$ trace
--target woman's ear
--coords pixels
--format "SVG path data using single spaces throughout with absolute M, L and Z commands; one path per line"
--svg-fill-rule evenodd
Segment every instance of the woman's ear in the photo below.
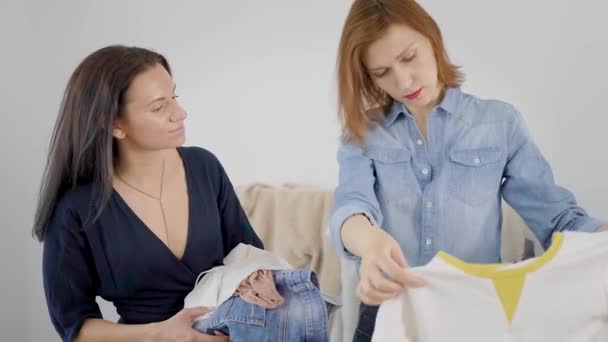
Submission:
M 122 127 L 122 126 L 117 120 L 114 124 L 112 130 L 112 134 L 114 138 L 119 139 L 123 139 L 126 137 L 126 133 Z

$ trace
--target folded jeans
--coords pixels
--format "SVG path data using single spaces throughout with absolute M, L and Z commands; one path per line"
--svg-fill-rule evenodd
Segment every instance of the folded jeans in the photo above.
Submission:
M 315 273 L 308 270 L 280 270 L 272 272 L 277 291 L 284 299 L 284 303 L 274 309 L 266 309 L 259 305 L 249 303 L 238 296 L 233 296 L 217 307 L 210 317 L 198 321 L 192 326 L 198 331 L 209 334 L 220 331 L 230 336 L 230 341 L 291 342 L 304 341 L 311 342 L 324 342 L 328 341 L 327 323 L 328 319 L 328 310 L 334 305 L 323 300 L 319 290 L 318 281 Z

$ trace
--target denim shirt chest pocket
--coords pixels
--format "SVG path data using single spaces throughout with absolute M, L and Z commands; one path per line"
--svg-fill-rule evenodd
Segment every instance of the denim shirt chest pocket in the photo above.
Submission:
M 374 147 L 365 151 L 365 155 L 372 161 L 375 173 L 375 184 L 376 192 L 379 196 L 379 199 L 384 199 L 390 201 L 399 201 L 416 193 L 414 189 L 418 188 L 415 177 L 412 172 L 411 161 L 412 156 L 410 151 L 403 148 L 384 148 Z
M 449 152 L 449 186 L 450 194 L 456 198 L 472 206 L 477 206 L 491 199 L 497 195 L 501 184 L 504 167 L 504 163 L 501 151 L 498 147 L 485 147 L 487 148 L 465 149 L 455 149 Z

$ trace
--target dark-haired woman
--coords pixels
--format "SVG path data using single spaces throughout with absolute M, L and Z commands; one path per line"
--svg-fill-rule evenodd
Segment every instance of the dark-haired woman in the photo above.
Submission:
M 199 274 L 221 264 L 225 256 L 241 242 L 263 249 L 262 243 L 250 225 L 222 165 L 213 154 L 201 148 L 181 147 L 185 140 L 184 125 L 186 113 L 177 101 L 176 89 L 167 60 L 158 53 L 137 47 L 110 46 L 94 52 L 83 60 L 69 80 L 51 142 L 47 167 L 42 184 L 34 228 L 35 237 L 44 242 L 43 265 L 44 289 L 52 322 L 63 341 L 227 341 L 228 337 L 213 330 L 207 335 L 192 329 L 193 320 L 208 312 L 207 308 L 184 309 L 184 298 L 192 289 Z M 103 319 L 95 297 L 100 296 L 114 304 L 120 317 L 118 324 Z M 246 335 L 249 329 L 257 329 L 256 334 L 264 336 L 258 325 L 239 329 L 239 335 Z M 319 321 L 318 337 L 325 335 L 325 321 Z M 324 302 L 309 304 L 322 311 L 326 315 Z M 229 329 L 219 329 L 235 337 Z

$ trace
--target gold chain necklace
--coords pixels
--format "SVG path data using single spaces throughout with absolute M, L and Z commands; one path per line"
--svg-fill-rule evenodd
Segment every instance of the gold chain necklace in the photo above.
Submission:
M 162 167 L 161 180 L 160 193 L 158 197 L 150 194 L 132 185 L 121 177 L 120 175 L 116 174 L 117 178 L 126 185 L 136 191 L 153 199 L 157 200 L 160 206 L 162 215 L 166 241 L 167 241 L 167 245 L 170 249 L 170 247 L 167 224 L 165 212 L 164 207 L 162 200 L 164 180 L 165 168 L 165 160 L 163 159 Z

